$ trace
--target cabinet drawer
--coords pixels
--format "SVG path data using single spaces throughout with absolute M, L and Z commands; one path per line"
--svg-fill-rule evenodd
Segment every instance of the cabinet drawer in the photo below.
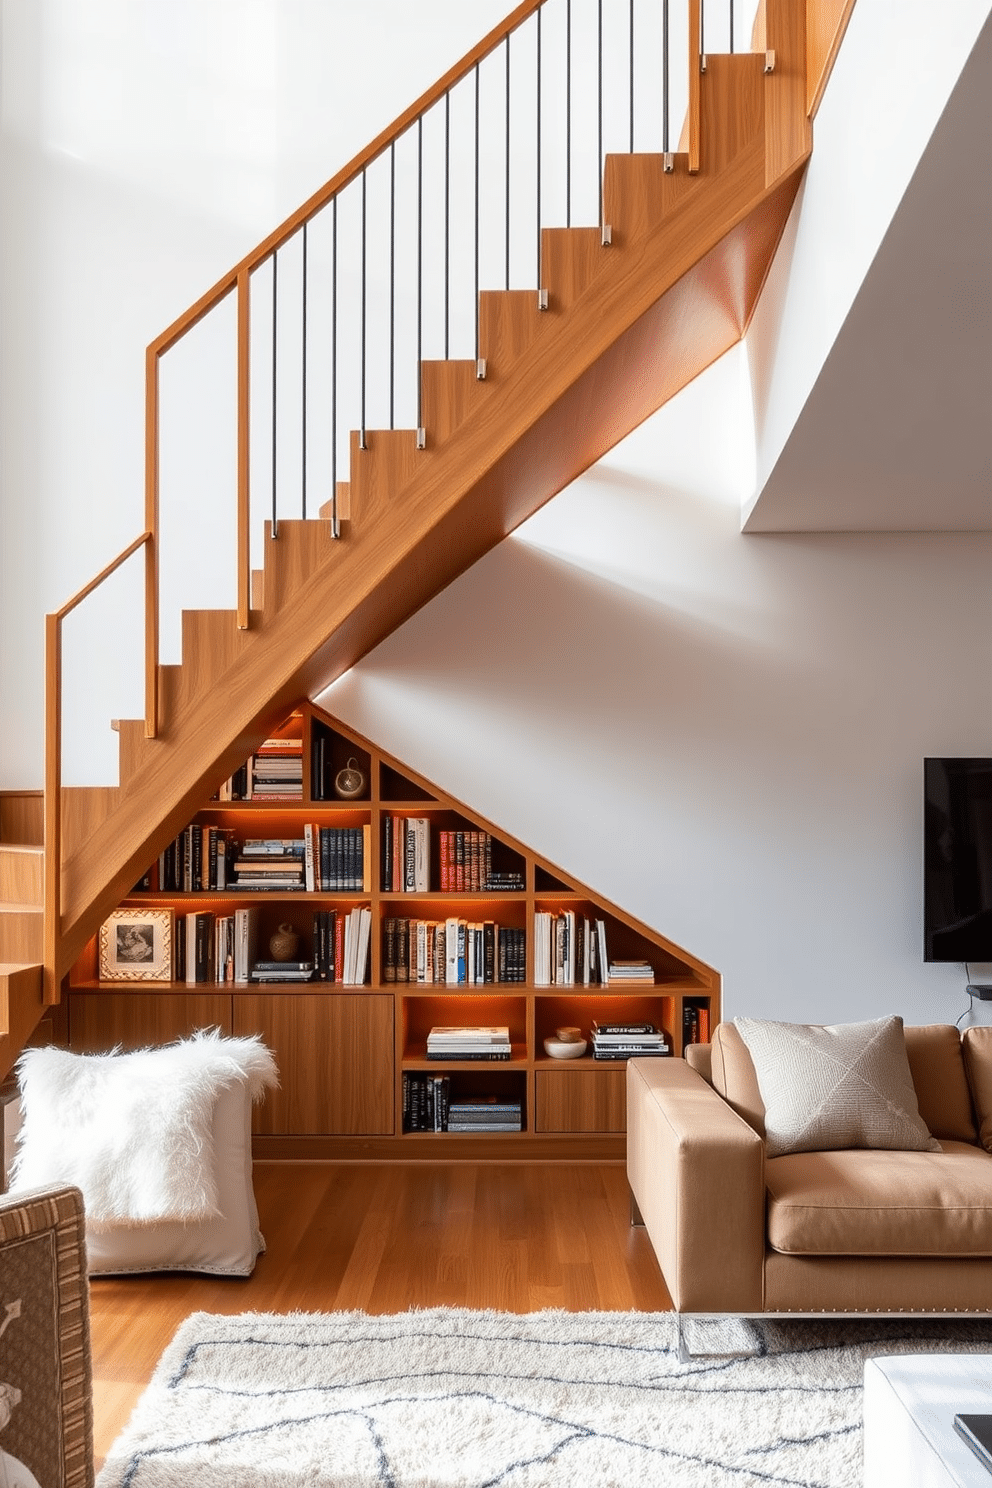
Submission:
M 619 1068 L 606 1070 L 595 1068 L 560 1070 L 537 1070 L 536 1075 L 536 1129 L 538 1133 L 561 1133 L 624 1132 L 626 1128 L 626 1064 L 621 1064 Z

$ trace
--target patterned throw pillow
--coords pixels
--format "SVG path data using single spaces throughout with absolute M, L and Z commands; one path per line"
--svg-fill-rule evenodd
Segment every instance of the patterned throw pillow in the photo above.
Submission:
M 941 1151 L 920 1116 L 905 1047 L 902 1018 L 893 1016 L 870 1022 L 835 1025 L 803 1025 L 735 1017 L 734 1022 L 751 1055 L 765 1108 L 766 1150 L 769 1158 L 795 1152 L 861 1148 L 922 1151 Z

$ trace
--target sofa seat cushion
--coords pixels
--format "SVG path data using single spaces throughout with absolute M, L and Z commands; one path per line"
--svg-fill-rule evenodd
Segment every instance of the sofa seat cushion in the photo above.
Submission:
M 803 1255 L 902 1256 L 992 1256 L 992 1158 L 980 1146 L 946 1140 L 940 1153 L 852 1149 L 787 1155 L 766 1161 L 766 1185 L 768 1200 L 768 1243 L 779 1253 Z

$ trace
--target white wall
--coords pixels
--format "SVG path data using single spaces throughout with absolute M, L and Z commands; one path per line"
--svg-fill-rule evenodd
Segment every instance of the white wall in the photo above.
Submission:
M 788 527 L 788 505 L 779 494 L 776 511 L 765 521 L 759 496 L 797 421 L 992 7 L 988 0 L 957 0 L 936 10 L 930 0 L 858 0 L 814 124 L 814 151 L 782 244 L 749 329 L 757 443 L 757 480 L 743 511 L 750 530 Z M 954 180 L 961 168 L 961 157 L 948 163 Z

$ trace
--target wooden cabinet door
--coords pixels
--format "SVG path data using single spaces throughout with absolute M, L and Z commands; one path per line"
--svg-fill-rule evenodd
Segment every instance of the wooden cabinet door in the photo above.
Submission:
M 559 1071 L 539 1070 L 536 1074 L 536 1129 L 538 1133 L 565 1133 L 624 1132 L 626 1128 L 626 1066 L 622 1062 L 617 1069 L 563 1070 Z
M 126 1051 L 167 1043 L 190 1035 L 194 1029 L 217 1028 L 225 1035 L 231 1034 L 231 993 L 157 992 L 128 990 L 120 992 L 71 992 L 69 996 L 69 1047 L 76 1053 L 105 1053 L 119 1046 Z
M 394 1043 L 392 995 L 371 994 L 260 993 L 239 995 L 234 999 L 235 1034 L 242 1036 L 259 1033 L 274 1054 L 279 1071 L 281 1088 L 267 1093 L 264 1103 L 254 1112 L 253 1131 L 266 1135 L 391 1135 L 394 1130 Z

